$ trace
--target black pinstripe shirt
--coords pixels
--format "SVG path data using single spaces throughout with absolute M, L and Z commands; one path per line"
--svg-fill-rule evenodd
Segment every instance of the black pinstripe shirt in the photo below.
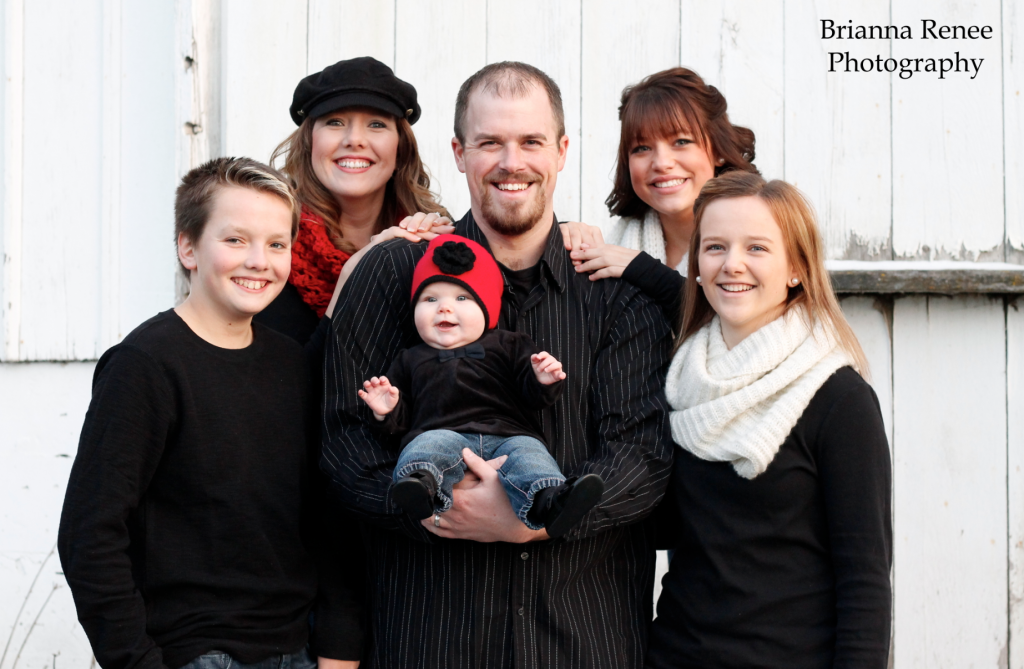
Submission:
M 554 223 L 541 262 L 540 280 L 525 300 L 511 299 L 508 278 L 499 326 L 526 333 L 563 363 L 567 376 L 561 399 L 540 414 L 547 445 L 567 477 L 597 472 L 607 486 L 603 501 L 561 539 L 520 545 L 438 539 L 402 514 L 389 498 L 392 472 L 400 451 L 397 443 L 380 443 L 369 428 L 373 417 L 355 392 L 365 378 L 383 373 L 400 350 L 418 342 L 409 298 L 413 269 L 427 246 L 397 239 L 372 248 L 349 280 L 333 316 L 333 335 L 326 352 L 323 466 L 346 504 L 367 520 L 364 536 L 368 557 L 373 644 L 366 666 L 405 669 L 434 667 L 546 669 L 556 667 L 625 669 L 642 666 L 652 608 L 654 549 L 651 527 L 643 520 L 663 495 L 670 472 L 672 450 L 662 383 L 670 346 L 669 330 L 660 309 L 630 284 L 612 279 L 593 282 L 574 271 Z M 486 239 L 469 213 L 456 224 L 456 232 L 487 246 Z

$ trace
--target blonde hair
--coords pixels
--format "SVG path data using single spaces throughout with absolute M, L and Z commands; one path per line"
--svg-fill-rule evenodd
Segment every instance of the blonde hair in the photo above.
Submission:
M 418 146 L 410 124 L 403 118 L 394 118 L 399 138 L 394 176 L 387 182 L 383 205 L 377 219 L 374 234 L 398 223 L 400 217 L 420 212 L 448 215 L 446 209 L 439 204 L 436 195 L 430 191 L 430 178 L 418 152 Z M 311 163 L 313 130 L 316 119 L 308 117 L 289 137 L 276 147 L 271 157 L 271 165 L 284 155 L 284 164 L 281 169 L 291 179 L 300 203 L 322 219 L 332 241 L 342 252 L 353 253 L 358 249 L 350 242 L 344 239 L 340 222 L 342 210 L 336 198 L 316 177 Z
M 785 311 L 801 304 L 811 324 L 819 321 L 854 361 L 853 367 L 866 379 L 869 375 L 868 362 L 856 336 L 843 314 L 825 266 L 823 245 L 811 204 L 795 187 L 781 180 L 767 181 L 757 174 L 736 171 L 708 180 L 694 204 L 695 231 L 691 239 L 688 263 L 688 278 L 684 287 L 684 308 L 677 346 L 711 321 L 716 314 L 695 279 L 699 274 L 699 253 L 701 242 L 701 222 L 708 205 L 719 200 L 754 196 L 764 202 L 781 231 L 787 256 L 800 283 L 788 288 Z

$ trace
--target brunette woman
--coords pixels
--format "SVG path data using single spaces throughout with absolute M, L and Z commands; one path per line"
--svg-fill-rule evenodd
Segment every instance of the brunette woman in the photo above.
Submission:
M 348 274 L 344 268 L 353 258 L 357 261 L 368 246 L 400 235 L 414 241 L 432 238 L 438 232 L 449 232 L 447 214 L 430 191 L 430 179 L 421 160 L 411 126 L 421 117 L 415 87 L 396 77 L 389 67 L 372 58 L 363 57 L 339 62 L 298 82 L 289 114 L 299 128 L 273 152 L 272 163 L 284 156 L 283 171 L 291 178 L 303 207 L 299 234 L 292 248 L 292 266 L 288 284 L 281 295 L 255 319 L 306 344 L 325 314 Z
M 599 229 L 574 231 L 579 224 L 567 224 L 568 248 L 574 248 L 572 256 L 579 272 L 593 272 L 590 278 L 621 277 L 639 287 L 659 302 L 673 326 L 678 322 L 687 251 L 694 226 L 692 205 L 709 178 L 731 171 L 758 172 L 753 164 L 755 136 L 751 130 L 730 123 L 725 96 L 690 69 L 678 67 L 655 73 L 623 90 L 619 112 L 621 127 L 614 186 L 606 201 L 610 213 L 617 218 L 602 239 Z
M 678 446 L 667 503 L 675 510 L 674 557 L 666 574 L 650 639 L 649 668 L 688 667 L 842 667 L 885 668 L 889 649 L 891 593 L 890 458 L 878 402 L 863 375 L 868 372 L 864 355 L 838 304 L 824 266 L 822 245 L 810 205 L 793 186 L 750 173 L 734 172 L 709 181 L 696 201 L 680 344 L 669 369 L 666 394 L 671 406 L 672 437 Z

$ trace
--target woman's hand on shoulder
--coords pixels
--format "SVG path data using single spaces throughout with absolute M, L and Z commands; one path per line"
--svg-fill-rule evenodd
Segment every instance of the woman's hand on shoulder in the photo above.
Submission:
M 591 245 L 583 242 L 580 249 L 572 251 L 570 255 L 577 272 L 591 272 L 590 277 L 591 281 L 607 278 L 620 278 L 627 266 L 639 255 L 640 251 L 610 244 Z
M 396 225 L 387 230 L 395 230 L 394 234 L 399 237 L 400 233 L 396 229 L 405 231 L 416 237 L 413 241 L 425 240 L 429 241 L 440 234 L 448 234 L 454 232 L 454 227 L 448 218 L 438 213 L 429 213 L 420 212 L 406 217 Z M 371 243 L 380 243 L 374 241 L 371 237 Z
M 604 245 L 603 235 L 600 227 L 590 225 L 580 222 L 566 222 L 559 225 L 563 240 L 564 245 L 567 251 L 577 251 L 581 250 L 583 244 L 587 244 L 591 246 Z M 578 265 L 581 263 L 574 260 L 573 265 Z

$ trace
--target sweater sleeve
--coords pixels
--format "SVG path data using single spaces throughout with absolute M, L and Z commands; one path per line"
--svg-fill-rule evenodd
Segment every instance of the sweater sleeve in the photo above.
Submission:
M 80 621 L 90 641 L 97 661 L 105 669 L 159 669 L 164 666 L 162 652 L 147 632 L 146 606 L 133 578 L 133 566 L 130 554 L 129 519 L 137 510 L 162 457 L 169 432 L 173 429 L 175 401 L 170 385 L 159 365 L 145 353 L 129 346 L 117 346 L 106 352 L 98 363 L 93 383 L 93 395 L 84 423 L 63 506 L 57 542 L 62 566 L 74 599 Z
M 683 290 L 685 278 L 672 268 L 656 259 L 642 250 L 625 269 L 621 278 L 637 287 L 654 301 L 661 309 L 667 321 L 673 329 L 678 329 L 682 312 Z
M 521 333 L 505 333 L 510 340 L 512 360 L 519 388 L 527 406 L 535 410 L 542 410 L 554 404 L 562 394 L 565 381 L 557 381 L 551 384 L 541 384 L 537 378 L 532 365 L 532 355 L 541 351 L 530 337 Z
M 892 559 L 891 492 L 891 462 L 883 424 L 876 396 L 868 384 L 858 377 L 857 383 L 833 405 L 821 427 L 818 439 L 818 465 L 824 499 L 836 583 L 837 631 L 833 668 L 881 669 L 887 666 L 890 638 L 892 596 L 890 578 Z

